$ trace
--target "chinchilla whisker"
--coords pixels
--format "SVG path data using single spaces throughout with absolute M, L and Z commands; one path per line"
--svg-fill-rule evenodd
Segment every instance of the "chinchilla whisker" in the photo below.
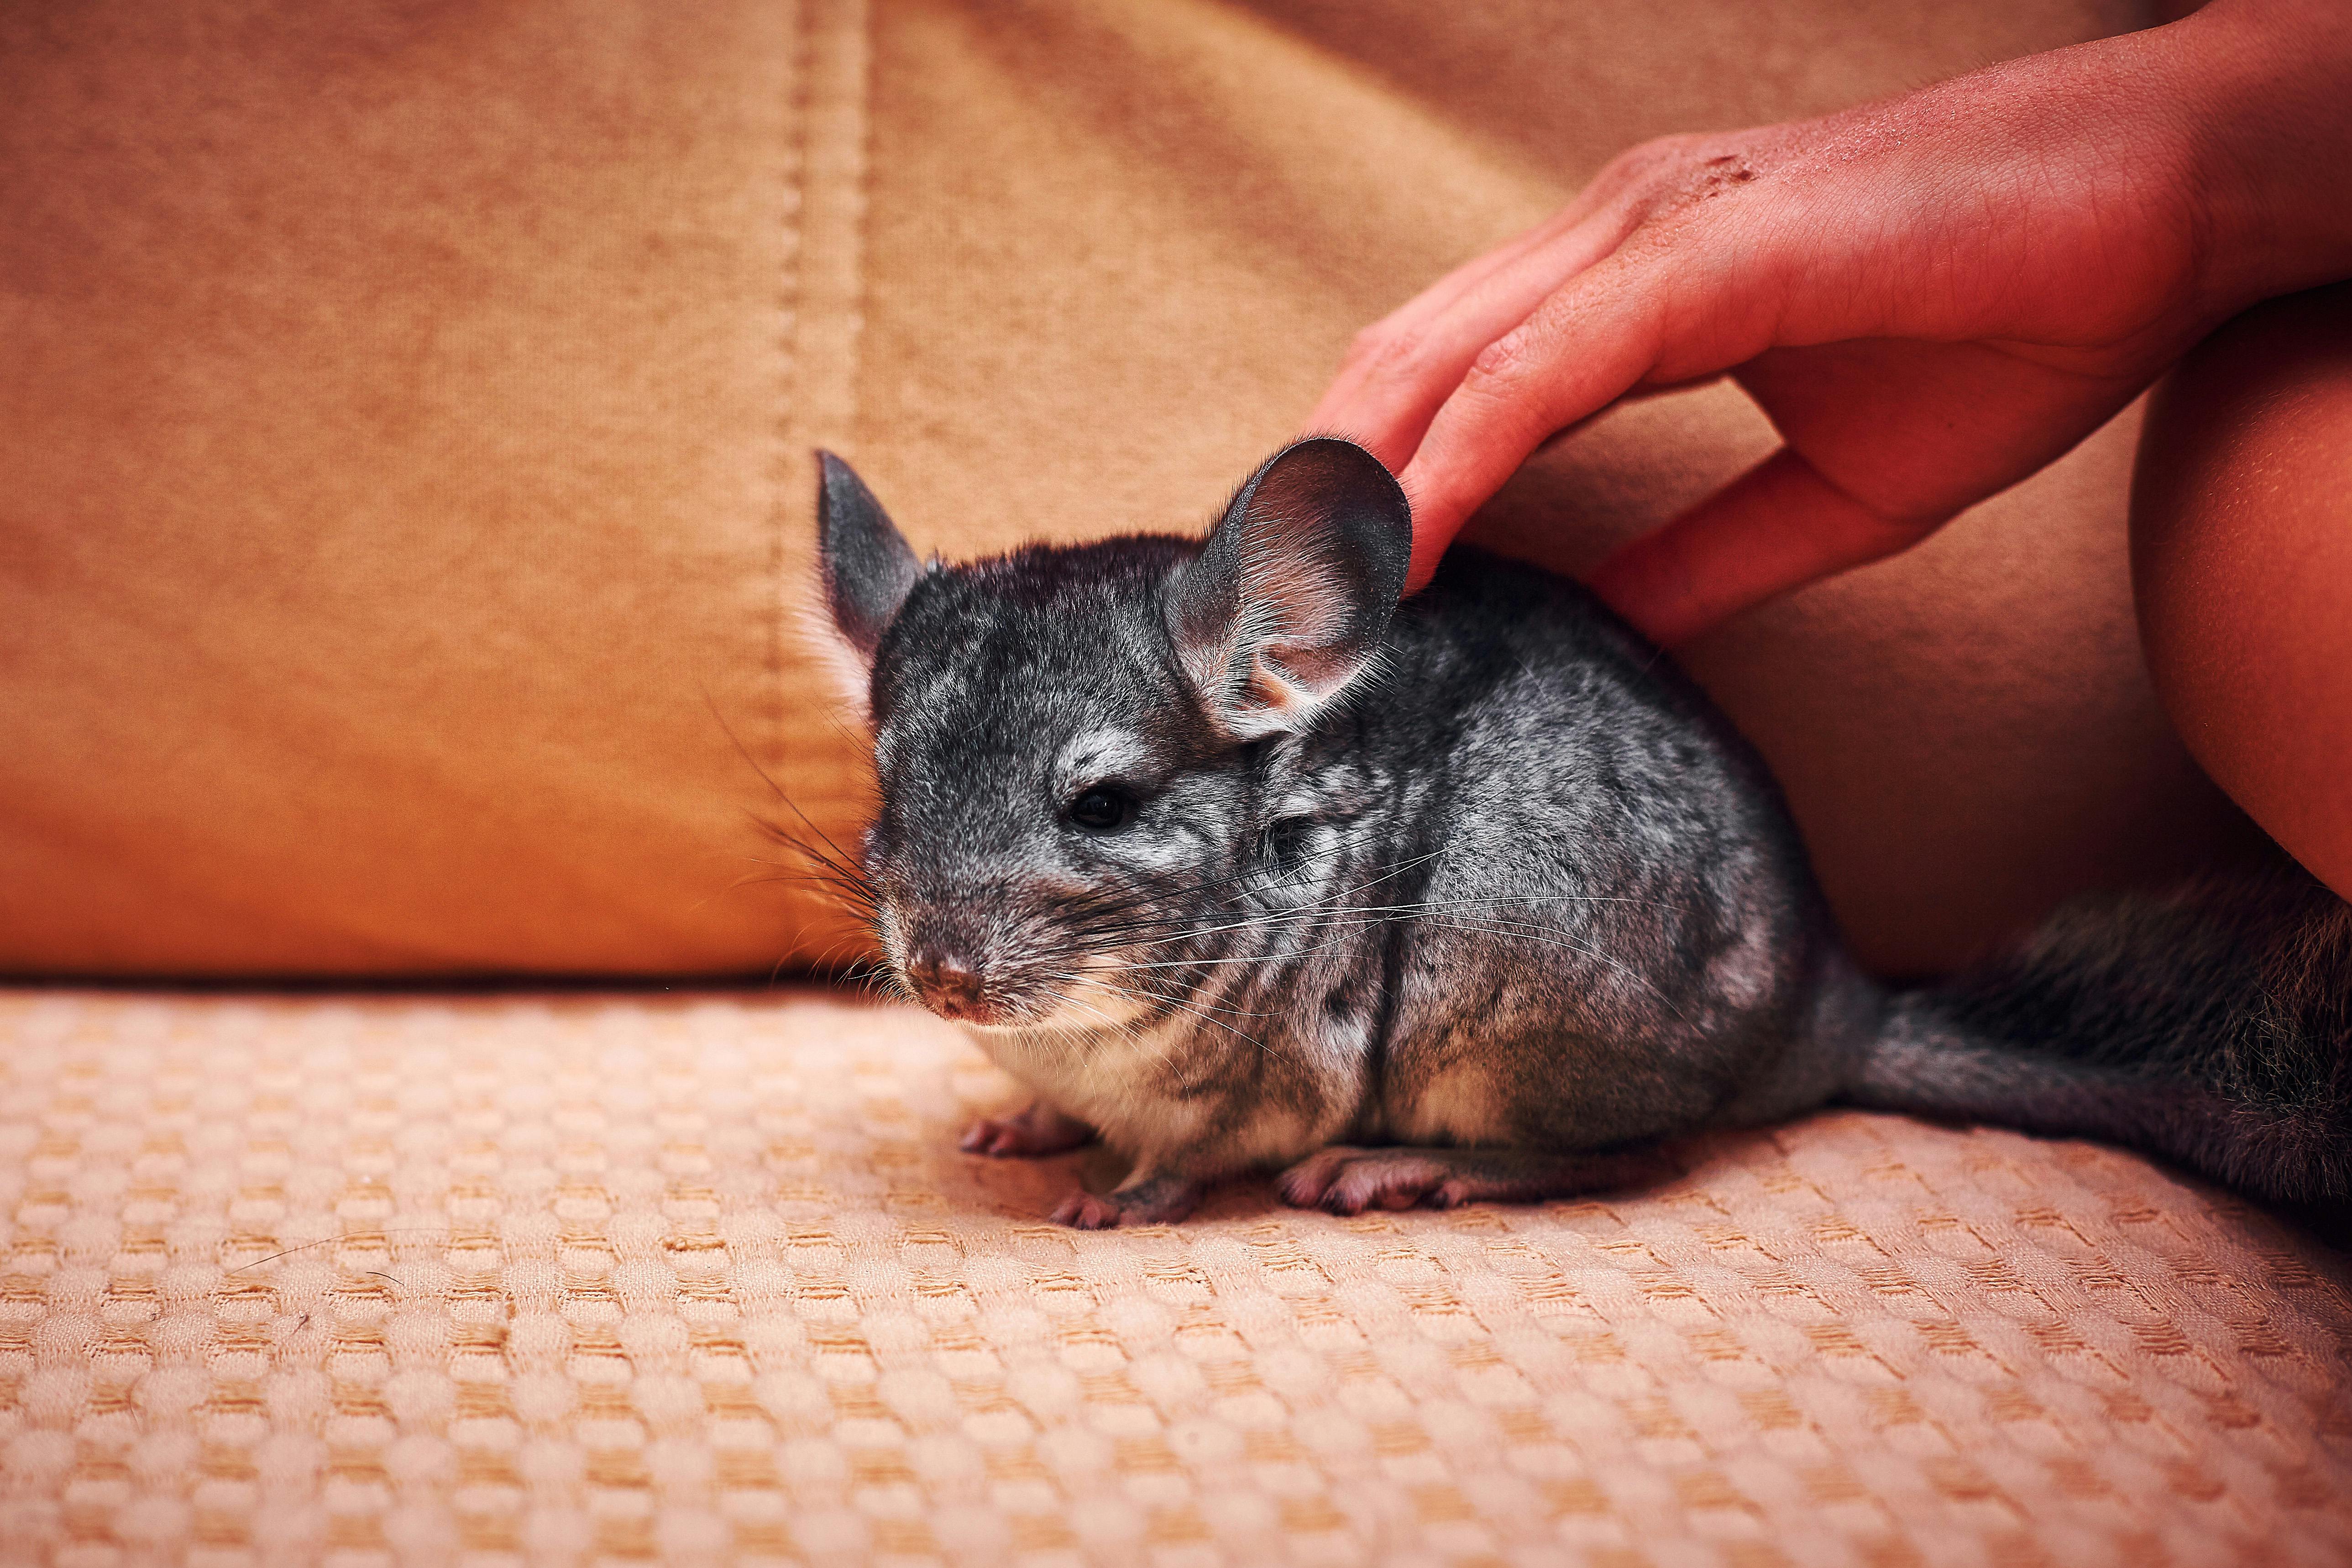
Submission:
M 1345 891 L 1347 896 L 1352 896 L 1405 873 L 1443 858 L 1451 851 L 1447 849 L 1439 849 L 1377 868 L 1372 875 Z
M 1188 928 L 1165 937 L 1126 943 L 1136 951 L 1171 945 L 1179 942 L 1191 941 L 1251 929 L 1262 923 L 1266 917 L 1251 915 L 1226 923 Z
M 1171 1006 L 1181 1005 L 1202 1008 L 1233 1018 L 1245 1020 L 1260 1020 L 1281 1016 L 1276 1013 L 1239 1008 L 1203 999 L 1196 994 L 1181 998 L 1161 994 L 1156 991 L 1147 990 L 1143 994 Z
M 796 879 L 813 888 L 843 913 L 862 926 L 871 927 L 879 920 L 880 910 L 872 896 L 855 885 L 819 876 Z M 793 879 L 772 879 L 778 881 Z
M 738 753 L 782 805 L 826 847 L 828 853 L 812 853 L 812 847 L 787 831 L 751 814 L 753 820 L 774 836 L 861 886 L 870 885 L 857 863 L 857 857 L 844 850 L 796 803 L 751 752 L 719 710 L 707 689 L 703 693 L 705 704 Z
M 1439 903 L 1369 909 L 1361 912 L 1369 918 L 1349 919 L 1355 911 L 1343 910 L 1299 911 L 1302 925 L 1307 917 L 1330 921 L 1341 936 L 1412 916 L 1429 916 L 1438 923 L 1466 931 L 1529 942 L 1561 948 L 1594 959 L 1646 988 L 1664 1005 L 1689 1022 L 1668 996 L 1653 983 L 1604 952 L 1573 941 L 1565 933 L 1552 927 L 1501 921 L 1480 923 L 1452 918 L 1438 919 L 1446 906 Z M 1237 957 L 1131 963 L 1127 966 L 1133 969 L 1195 968 L 1245 963 L 1261 964 L 1270 962 L 1268 956 L 1253 954 Z M 1625 899 L 1611 901 L 1646 902 L 1650 900 Z M 1273 923 L 1281 918 L 1277 916 L 1257 923 Z M 1482 903 L 1487 900 L 1463 900 L 1466 903 Z M 1577 896 L 1561 895 L 1564 900 Z
M 813 886 L 849 907 L 850 912 L 869 915 L 874 912 L 870 900 L 853 888 L 843 885 L 837 879 L 822 874 L 787 873 L 769 876 L 746 875 L 730 885 L 730 889 L 746 886 L 777 883 L 794 883 Z
M 1225 1016 L 1246 1021 L 1260 1021 L 1283 1016 L 1278 1011 L 1236 1007 L 1222 1003 L 1207 1002 L 1194 996 L 1189 999 L 1193 1005 L 1203 1007 Z
M 1111 1015 L 1097 1005 L 1074 997 L 1066 997 L 1067 1005 L 1078 1007 L 1101 1022 L 1100 1033 L 1118 1034 L 1121 1026 Z M 1083 1036 L 1074 1036 L 1074 1038 L 1085 1039 Z
M 1232 1026 L 1204 1011 L 1194 999 L 1163 996 L 1152 997 L 1115 987 L 1133 1001 L 1147 1002 L 1156 1000 L 1180 1013 L 1192 1016 L 1254 1047 L 1271 1059 L 1276 1054 L 1263 1040 Z M 1162 1058 L 1172 1047 L 1172 1042 L 1163 1042 L 1158 1056 Z
M 1136 972 L 1174 970 L 1232 968 L 1241 966 L 1273 969 L 1284 962 L 1319 954 L 1338 946 L 1355 934 L 1381 922 L 1362 922 L 1340 930 L 1321 942 L 1276 953 L 1259 952 L 1175 959 L 1129 961 L 1124 968 Z
M 1168 888 L 1142 889 L 1105 904 L 1099 910 L 1066 907 L 1071 914 L 1096 914 L 1115 921 L 1130 910 L 1154 909 L 1171 901 L 1201 897 L 1214 891 L 1244 889 L 1266 873 L 1263 866 L 1251 866 L 1233 873 Z M 1328 847 L 1307 852 L 1300 860 L 1333 861 L 1373 841 L 1369 830 L 1360 838 L 1343 838 Z M 1376 870 L 1365 882 L 1343 891 L 1349 894 L 1441 857 L 1445 851 L 1438 851 Z M 1303 864 L 1295 872 L 1286 870 L 1272 885 L 1276 888 L 1307 885 Z M 1152 916 L 1137 922 L 1143 925 L 1163 923 L 1171 917 Z
M 1089 985 L 1117 999 L 1131 1002 L 1141 1002 L 1145 999 L 1108 980 L 1098 972 L 1069 972 L 1047 978 L 1063 983 L 1055 993 L 1057 998 L 1076 1004 L 1071 991 L 1077 985 Z M 1096 1008 L 1096 1016 L 1103 1018 L 1109 1033 L 1123 1034 L 1127 1028 Z M 1081 1040 L 1081 1044 L 1098 1045 L 1098 1041 Z
M 1433 916 L 1454 909 L 1501 910 L 1516 905 L 1629 903 L 1672 910 L 1678 907 L 1663 901 L 1622 896 L 1561 894 L 1546 896 L 1498 895 L 1493 897 L 1428 900 L 1387 906 L 1309 904 L 1295 910 L 1276 910 L 1220 926 L 1198 928 L 1188 934 L 1204 937 L 1239 930 L 1271 930 L 1285 926 L 1306 926 L 1329 920 L 1368 917 L 1356 922 L 1357 928 L 1420 916 Z M 1181 936 L 1157 942 L 1132 943 L 1138 949 L 1172 943 Z M 1549 932 L 1555 928 L 1541 926 L 1528 928 Z
M 887 967 L 884 961 L 868 955 L 855 960 L 840 977 L 841 983 L 855 984 L 871 990 L 878 985 Z
M 747 812 L 747 816 L 772 840 L 797 854 L 812 869 L 806 874 L 815 880 L 827 882 L 870 911 L 878 911 L 879 896 L 871 880 L 851 858 L 789 800 L 784 802 L 822 843 L 813 843 L 782 825 Z
M 1227 1007 L 1195 995 L 1182 996 L 1171 995 L 1149 989 L 1140 992 L 1121 986 L 1099 972 L 1066 972 L 1048 978 L 1055 980 L 1093 984 L 1111 994 L 1146 1005 L 1156 1015 L 1163 1015 L 1170 1010 L 1204 1010 L 1237 1019 L 1263 1019 L 1276 1015 Z
M 763 824 L 777 842 L 790 847 L 802 857 L 803 865 L 799 868 L 757 857 L 744 857 L 756 864 L 777 868 L 787 876 L 805 880 L 834 882 L 847 887 L 864 888 L 866 884 L 862 876 L 832 861 L 823 850 L 791 837 L 772 824 Z
M 1137 949 L 1146 948 L 1264 925 L 1270 921 L 1289 919 L 1303 921 L 1334 910 L 1331 900 L 1351 897 L 1380 882 L 1441 857 L 1443 850 L 1388 868 L 1363 882 L 1331 893 L 1297 909 L 1253 911 L 1227 924 L 1203 927 L 1184 924 L 1185 917 L 1165 917 L 1165 924 L 1177 928 L 1165 937 L 1128 944 Z
M 1464 930 L 1479 930 L 1488 934 L 1517 937 L 1555 945 L 1566 944 L 1567 937 L 1555 927 L 1529 922 L 1511 923 L 1497 920 L 1477 927 L 1458 920 L 1440 918 L 1436 912 L 1407 910 L 1402 913 L 1377 912 L 1362 916 L 1347 916 L 1343 912 L 1328 919 L 1328 923 L 1338 936 L 1358 933 L 1412 918 L 1426 918 L 1438 924 L 1453 925 Z
M 1685 906 L 1664 900 L 1631 896 L 1572 893 L 1541 894 L 1509 893 L 1477 897 L 1426 900 L 1391 907 L 1402 910 L 1436 910 L 1456 907 L 1507 905 L 1571 904 L 1633 904 L 1680 913 Z
M 780 790 L 775 795 L 806 829 L 817 836 L 815 845 L 780 823 L 772 823 L 754 810 L 745 815 L 776 841 L 857 886 L 873 886 L 854 855 L 833 841 L 833 835 L 815 825 L 816 821 Z
M 1152 932 L 1169 932 L 1165 940 L 1180 940 L 1225 928 L 1199 926 L 1202 911 L 1184 913 L 1156 913 L 1101 921 L 1084 928 L 1086 936 L 1100 941 L 1125 940 L 1134 946 L 1162 939 L 1150 936 Z M 1233 900 L 1221 900 L 1221 906 L 1206 911 L 1210 919 L 1227 914 L 1239 916 L 1242 924 L 1261 917 L 1261 911 L 1251 910 Z M 1174 896 L 1159 896 L 1145 901 L 1154 907 L 1181 900 Z M 1346 896 L 1351 889 L 1327 896 Z M 1281 891 L 1273 887 L 1260 891 Z M 1139 937 L 1146 939 L 1142 943 L 1134 940 Z
M 1320 918 L 1332 932 L 1325 941 L 1276 953 L 1262 952 L 1230 955 L 1207 955 L 1185 959 L 1124 961 L 1124 968 L 1138 971 L 1203 969 L 1245 965 L 1269 967 L 1281 961 L 1322 953 L 1363 931 L 1396 922 L 1398 916 L 1383 914 L 1367 918 Z M 1498 925 L 1489 934 L 1516 934 L 1559 946 L 1560 934 L 1552 927 L 1525 926 L 1507 931 Z M 1262 923 L 1277 928 L 1282 922 L 1270 919 Z M 1304 928 L 1307 921 L 1292 922 L 1291 929 Z
M 1224 1023 L 1187 1002 L 1175 1003 L 1176 1011 L 1192 1016 L 1255 1047 L 1259 1052 L 1271 1059 L 1276 1055 L 1263 1040 Z M 1157 1054 L 1163 1059 L 1172 1047 L 1172 1042 L 1166 1042 Z
M 1131 948 L 1139 951 L 1241 931 L 1264 930 L 1286 924 L 1302 924 L 1336 911 L 1321 905 L 1308 905 L 1297 910 L 1257 912 L 1223 924 L 1192 928 L 1167 937 L 1129 943 Z
M 1181 941 L 1227 935 L 1238 931 L 1271 933 L 1307 929 L 1318 922 L 1331 919 L 1335 911 L 1315 910 L 1266 912 L 1221 925 L 1201 928 L 1181 936 L 1129 944 L 1129 952 L 1143 952 L 1171 946 Z M 1182 966 L 1188 960 L 1124 959 L 1129 967 Z M 1199 954 L 1197 960 L 1234 958 L 1264 958 L 1265 954 Z M 1358 921 L 1359 926 L 1374 922 Z
M 1160 931 L 1183 931 L 1191 929 L 1192 923 L 1202 918 L 1201 912 L 1176 914 L 1160 912 L 1143 913 L 1120 911 L 1111 916 L 1099 918 L 1077 929 L 1086 937 L 1097 940 L 1130 939 L 1144 933 Z M 1180 893 L 1156 894 L 1139 900 L 1136 909 L 1158 911 L 1171 904 L 1182 904 L 1186 896 Z M 1207 912 L 1213 917 L 1238 908 L 1222 900 L 1219 906 Z
M 1366 915 L 1407 916 L 1457 908 L 1493 908 L 1517 905 L 1627 903 L 1675 911 L 1681 907 L 1660 900 L 1613 895 L 1562 894 L 1543 895 L 1501 894 L 1486 897 L 1423 900 L 1389 905 L 1326 906 L 1310 904 L 1296 910 L 1272 910 L 1264 918 L 1274 920 L 1285 918 L 1309 919 L 1326 915 Z
M 1055 1023 L 1034 1026 L 1039 1032 L 1075 1048 L 1084 1048 L 1089 1036 L 1097 1031 L 1066 1023 Z M 1061 999 L 1057 997 L 1054 1001 L 1058 1003 Z
M 1100 1020 L 1105 1027 L 1116 1031 L 1118 1026 L 1117 1021 L 1097 1005 L 1076 997 L 1069 988 L 1053 992 L 1055 1006 L 1066 1005 L 1079 1009 Z
M 1039 977 L 1055 990 L 1055 995 L 1070 1000 L 1073 988 L 1088 986 L 1116 995 L 1119 994 L 1115 987 L 1106 984 L 1105 978 L 1098 971 L 1079 968 L 1044 971 Z
M 814 835 L 818 842 L 813 843 L 784 825 L 747 811 L 745 815 L 772 840 L 795 851 L 812 861 L 853 880 L 864 882 L 866 879 L 852 856 L 835 842 L 796 805 L 785 801 L 806 830 Z
M 1253 928 L 1272 921 L 1288 917 L 1305 918 L 1329 907 L 1328 899 L 1350 896 L 1348 890 L 1338 890 L 1322 900 L 1306 905 L 1297 910 L 1277 910 L 1244 912 L 1239 919 L 1225 924 L 1185 929 L 1169 937 L 1129 944 L 1139 949 L 1170 944 L 1176 942 Z

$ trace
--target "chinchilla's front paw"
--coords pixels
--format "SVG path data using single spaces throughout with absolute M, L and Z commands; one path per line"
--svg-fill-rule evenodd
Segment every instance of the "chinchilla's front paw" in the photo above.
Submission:
M 1054 1223 L 1085 1230 L 1114 1228 L 1120 1224 L 1122 1209 L 1113 1197 L 1087 1193 L 1082 1189 L 1066 1195 L 1052 1212 L 1050 1217 Z
M 1185 1218 L 1196 1207 L 1204 1190 L 1203 1184 L 1183 1177 L 1162 1173 L 1133 1178 L 1108 1194 L 1096 1194 L 1080 1190 L 1068 1194 L 1050 1215 L 1055 1223 L 1088 1230 L 1113 1228 L 1121 1225 L 1171 1224 Z
M 1048 1156 L 1079 1147 L 1094 1140 L 1096 1131 L 1085 1122 L 1067 1117 L 1040 1100 L 1012 1118 L 976 1118 L 958 1143 L 961 1151 L 999 1158 Z

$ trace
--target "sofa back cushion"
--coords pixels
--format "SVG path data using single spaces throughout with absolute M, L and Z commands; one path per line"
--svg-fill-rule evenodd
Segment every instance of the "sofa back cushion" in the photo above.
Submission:
M 846 843 L 865 798 L 857 741 L 803 635 L 816 445 L 852 456 L 919 547 L 966 555 L 1022 539 L 1203 524 L 1235 479 L 1291 434 L 1352 331 L 1452 264 L 1541 216 L 1634 139 L 1808 113 L 2137 21 L 2118 7 L 1677 0 L 1664 5 L 1058 0 L 1000 7 L 929 0 L 312 6 L 236 0 L 195 11 L 101 0 L 0 16 L 0 963 L 17 973 L 748 973 L 847 954 L 856 933 L 785 866 L 752 819 L 798 810 Z M 2082 881 L 2193 859 L 2230 821 L 2161 724 L 2133 643 L 2120 523 L 2129 428 L 2120 427 L 1910 558 L 1797 596 L 1695 648 L 1690 660 L 1780 769 L 1856 941 L 1894 967 L 1938 963 Z M 1718 386 L 1627 408 L 1538 461 L 1491 510 L 1486 537 L 1573 567 L 1768 450 L 1772 434 L 1738 392 Z

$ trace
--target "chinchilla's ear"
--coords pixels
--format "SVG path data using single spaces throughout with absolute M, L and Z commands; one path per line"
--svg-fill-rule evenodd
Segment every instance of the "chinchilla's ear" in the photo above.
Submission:
M 1404 585 L 1412 548 L 1411 510 L 1402 489 L 1378 459 L 1355 443 L 1334 437 L 1310 437 L 1276 453 L 1244 486 L 1200 553 L 1173 579 L 1167 602 L 1167 622 L 1181 664 L 1211 714 L 1233 738 L 1244 740 L 1302 728 L 1369 666 Z
M 828 451 L 819 451 L 819 554 L 824 595 L 834 624 L 845 644 L 870 668 L 883 635 L 921 572 L 916 556 L 875 497 L 848 464 Z

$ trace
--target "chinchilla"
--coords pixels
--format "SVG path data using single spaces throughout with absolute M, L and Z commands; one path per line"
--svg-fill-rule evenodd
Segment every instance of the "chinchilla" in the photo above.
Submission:
M 1284 1201 L 1338 1211 L 1548 1196 L 1642 1180 L 1661 1140 L 1702 1129 L 1766 1122 L 1835 1101 L 2110 1140 L 2158 1152 L 2269 1198 L 2344 1198 L 2352 1180 L 2352 914 L 2303 874 L 2064 911 L 2014 953 L 1946 985 L 1890 992 L 1849 960 L 1778 789 L 1753 751 L 1677 668 L 1574 583 L 1470 549 L 1454 549 L 1428 587 L 1400 604 L 1412 543 L 1408 500 L 1381 463 L 1349 441 L 1318 437 L 1285 447 L 1247 479 L 1207 539 L 1139 534 L 955 565 L 921 563 L 848 465 L 820 453 L 821 584 L 873 729 L 879 805 L 857 858 L 832 865 L 871 922 L 888 974 L 908 995 L 964 1026 L 1036 1102 L 971 1128 L 962 1147 L 987 1155 L 1043 1155 L 1100 1137 L 1133 1164 L 1108 1195 L 1073 1191 L 1054 1217 L 1084 1227 L 1181 1219 L 1213 1182 L 1274 1169 Z

